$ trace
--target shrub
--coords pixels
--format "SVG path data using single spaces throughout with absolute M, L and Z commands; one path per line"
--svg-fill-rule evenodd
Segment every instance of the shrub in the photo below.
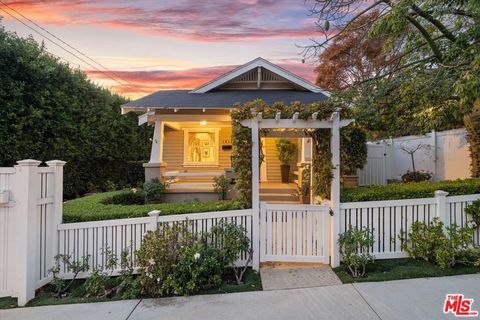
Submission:
M 49 274 L 52 274 L 52 279 L 51 283 L 54 287 L 55 297 L 59 298 L 64 297 L 69 294 L 69 290 L 71 286 L 77 278 L 80 273 L 87 272 L 89 269 L 89 261 L 90 255 L 84 256 L 77 260 L 73 259 L 70 255 L 59 254 L 54 257 L 55 261 L 54 266 L 48 270 Z M 73 275 L 70 280 L 65 280 L 59 276 L 63 267 L 66 273 L 70 273 Z
M 159 181 L 159 178 L 155 178 L 148 181 L 143 184 L 143 191 L 145 196 L 145 200 L 148 201 L 159 201 L 163 198 L 162 197 L 166 191 L 168 186 L 168 183 Z
M 449 181 L 433 182 L 423 182 L 403 184 L 375 185 L 351 188 L 343 188 L 341 194 L 341 202 L 347 202 L 370 201 L 421 198 L 433 197 L 436 190 L 443 190 L 449 193 L 450 196 L 457 195 L 463 195 L 480 193 L 480 179 L 476 178 L 477 179 L 470 179 Z
M 229 223 L 222 221 L 221 222 L 212 227 L 210 231 L 220 252 L 220 256 L 222 257 L 224 266 L 229 266 L 233 269 L 237 285 L 243 283 L 243 277 L 253 256 L 253 252 L 250 248 L 250 240 L 247 235 L 247 231 L 241 226 L 239 226 L 234 223 Z M 236 263 L 242 253 L 245 253 L 247 260 L 244 266 L 238 266 Z
M 444 224 L 436 217 L 429 224 L 422 221 L 418 221 L 413 223 L 408 234 L 408 241 L 405 241 L 405 234 L 401 235 L 402 248 L 407 252 L 410 257 L 417 258 L 421 258 L 427 261 L 434 262 L 437 251 L 442 244 L 442 243 L 446 241 L 446 237 L 443 231 Z
M 175 294 L 188 295 L 220 284 L 222 273 L 225 267 L 217 250 L 189 231 L 189 223 L 182 223 L 171 226 L 165 225 L 154 232 L 146 232 L 142 245 L 137 252 L 137 264 L 141 271 L 139 280 L 142 285 L 142 294 L 153 296 L 163 296 Z
M 367 139 L 365 133 L 361 128 L 349 126 L 341 129 L 341 135 L 341 167 L 340 165 L 342 175 L 357 175 L 357 170 L 363 168 L 367 162 L 368 149 L 367 146 Z
M 278 158 L 280 161 L 282 165 L 288 165 L 293 158 L 295 154 L 297 148 L 295 144 L 289 140 L 284 138 L 280 138 L 282 139 L 278 139 L 276 143 L 276 147 L 278 152 Z
M 228 191 L 229 191 L 232 180 L 227 178 L 225 175 L 220 175 L 222 176 L 214 177 L 214 183 L 213 188 L 214 186 L 214 190 L 219 196 L 220 200 L 226 200 Z
M 122 205 L 108 204 L 110 198 L 115 195 L 126 192 L 127 191 L 116 191 L 114 192 L 102 193 L 94 194 L 64 202 L 63 222 L 67 223 L 76 222 L 105 220 L 148 216 L 148 212 L 155 210 L 160 210 L 163 215 L 169 215 L 206 212 L 245 209 L 245 203 L 233 200 L 219 201 L 170 203 L 152 204 Z
M 425 171 L 407 171 L 407 173 L 403 174 L 401 178 L 404 183 L 430 181 L 432 177 L 432 173 Z
M 166 292 L 178 295 L 189 295 L 197 292 L 201 290 L 218 287 L 222 281 L 222 277 L 225 267 L 217 249 L 203 242 L 198 242 L 190 246 L 182 246 L 178 252 L 178 260 L 174 267 L 173 272 L 169 274 L 161 286 Z
M 478 226 L 480 226 L 480 199 L 479 199 L 475 201 L 474 201 L 469 205 L 465 208 L 465 212 L 470 215 L 470 216 L 475 224 Z
M 364 276 L 366 265 L 374 260 L 374 256 L 370 254 L 369 250 L 373 246 L 374 242 L 373 233 L 367 229 L 352 229 L 350 225 L 348 230 L 339 235 L 338 243 L 340 247 L 340 251 L 343 263 L 346 265 L 353 278 Z
M 476 227 L 471 225 L 462 228 L 454 224 L 448 227 L 444 227 L 444 223 L 437 218 L 435 218 L 429 223 L 418 221 L 412 224 L 411 230 L 409 231 L 407 241 L 401 236 L 402 247 L 412 258 L 421 258 L 427 261 L 438 264 L 442 268 L 450 268 L 459 263 L 464 264 L 474 264 L 479 254 L 478 247 L 474 246 L 473 237 Z
M 102 202 L 104 204 L 126 205 L 136 205 L 134 204 L 140 205 L 145 203 L 145 197 L 143 193 L 141 192 L 134 192 L 130 190 L 128 191 L 123 191 L 120 193 L 116 194 Z

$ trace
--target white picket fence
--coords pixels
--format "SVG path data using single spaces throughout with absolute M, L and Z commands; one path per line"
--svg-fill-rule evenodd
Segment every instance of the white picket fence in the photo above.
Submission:
M 0 168 L 0 296 L 17 296 L 19 304 L 23 305 L 34 297 L 35 290 L 52 280 L 48 271 L 54 264 L 54 256 L 58 254 L 70 255 L 75 261 L 89 256 L 90 271 L 97 267 L 106 268 L 107 250 L 119 258 L 123 250 L 128 250 L 135 265 L 135 251 L 140 247 L 144 234 L 149 230 L 155 230 L 165 225 L 187 224 L 192 232 L 205 233 L 221 221 L 232 222 L 245 228 L 250 239 L 253 252 L 253 267 L 257 269 L 261 261 L 316 262 L 329 263 L 338 252 L 337 245 L 338 235 L 350 227 L 367 228 L 373 232 L 376 241 L 370 251 L 379 259 L 402 257 L 406 256 L 401 247 L 400 234 L 408 232 L 415 221 L 429 221 L 438 216 L 447 226 L 454 224 L 465 226 L 468 220 L 465 209 L 468 204 L 480 198 L 480 194 L 448 197 L 444 191 L 437 191 L 433 198 L 341 203 L 339 212 L 330 215 L 331 205 L 307 205 L 261 204 L 260 208 L 251 209 L 163 216 L 153 210 L 148 217 L 62 224 L 62 205 L 63 169 L 64 161 L 47 161 L 48 167 L 39 167 L 40 161 L 22 160 L 14 168 Z M 473 241 L 480 246 L 480 231 L 476 230 Z M 64 268 L 60 275 L 71 278 Z M 240 257 L 239 263 L 245 262 L 246 253 Z M 79 276 L 86 277 L 88 273 Z
M 469 203 L 480 198 L 480 194 L 447 197 L 445 192 L 441 191 L 437 191 L 436 196 L 432 198 L 397 200 L 341 203 L 341 213 L 340 220 L 342 232 L 347 231 L 349 227 L 362 229 L 365 228 L 373 232 L 375 242 L 371 250 L 377 259 L 386 259 L 402 257 L 407 257 L 406 253 L 402 250 L 400 236 L 406 236 L 410 230 L 413 222 L 419 221 L 430 222 L 434 217 L 438 217 L 448 226 L 455 224 L 462 227 L 466 226 L 467 219 L 467 215 L 464 210 Z M 480 244 L 480 232 L 477 228 L 474 238 L 475 244 Z
M 96 268 L 106 271 L 107 259 L 107 250 L 117 258 L 117 269 L 112 274 L 116 274 L 120 269 L 119 260 L 122 252 L 127 250 L 134 266 L 135 266 L 135 253 L 139 248 L 145 233 L 160 228 L 164 225 L 185 224 L 190 231 L 197 234 L 204 234 L 210 231 L 212 227 L 223 221 L 244 227 L 252 243 L 257 240 L 252 231 L 253 220 L 251 208 L 244 210 L 237 210 L 199 213 L 176 215 L 160 216 L 160 211 L 152 211 L 149 217 L 86 222 L 62 224 L 58 225 L 58 254 L 69 255 L 73 261 L 81 261 L 84 257 L 88 257 L 89 267 L 89 272 L 79 274 L 79 278 L 87 277 L 90 272 Z M 61 276 L 67 278 L 72 277 L 63 266 Z M 246 254 L 244 253 L 238 262 L 240 264 L 246 262 Z

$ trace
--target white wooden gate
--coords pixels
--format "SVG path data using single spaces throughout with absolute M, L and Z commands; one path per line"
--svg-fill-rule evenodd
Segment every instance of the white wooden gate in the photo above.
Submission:
M 368 143 L 368 153 L 367 162 L 364 168 L 358 172 L 360 185 L 365 185 L 378 184 L 383 185 L 387 183 L 387 148 L 386 144 L 372 144 Z
M 308 205 L 286 204 L 270 204 L 262 203 L 260 213 L 260 262 L 306 262 L 329 263 L 330 249 L 330 218 L 328 205 Z

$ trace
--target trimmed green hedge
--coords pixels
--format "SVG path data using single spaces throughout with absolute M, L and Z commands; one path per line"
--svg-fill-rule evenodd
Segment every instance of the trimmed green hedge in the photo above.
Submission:
M 424 198 L 433 197 L 436 190 L 442 190 L 448 192 L 450 196 L 457 195 L 463 195 L 480 193 L 480 178 L 470 179 L 449 181 L 433 182 L 408 183 L 384 185 L 375 185 L 351 188 L 344 188 L 341 192 L 341 202 L 354 202 L 367 201 L 390 200 L 403 199 Z
M 147 216 L 149 211 L 156 210 L 161 210 L 162 215 L 169 215 L 217 211 L 244 209 L 244 204 L 237 201 L 221 201 L 199 202 L 183 202 L 175 203 L 123 205 L 108 204 L 110 199 L 128 191 L 114 191 L 109 192 L 94 194 L 64 202 L 63 219 L 64 223 L 104 220 L 114 219 L 140 217 Z

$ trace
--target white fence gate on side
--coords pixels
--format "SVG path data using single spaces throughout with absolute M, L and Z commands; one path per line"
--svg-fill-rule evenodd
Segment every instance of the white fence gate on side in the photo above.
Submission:
M 378 144 L 368 143 L 368 151 L 367 162 L 363 169 L 358 171 L 359 179 L 359 185 L 383 184 L 387 184 L 387 150 L 385 144 Z
M 270 204 L 262 203 L 260 213 L 260 262 L 306 262 L 329 263 L 330 251 L 330 218 L 328 205 L 307 205 L 285 204 Z

